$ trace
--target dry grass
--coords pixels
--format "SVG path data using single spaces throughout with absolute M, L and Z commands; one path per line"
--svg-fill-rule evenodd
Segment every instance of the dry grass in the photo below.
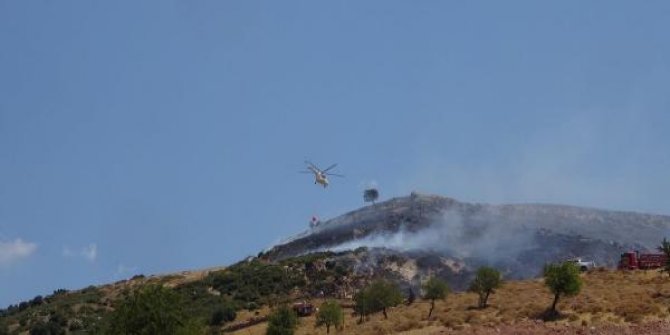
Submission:
M 551 303 L 552 296 L 544 285 L 541 279 L 509 282 L 489 299 L 489 307 L 481 310 L 476 308 L 477 296 L 471 293 L 459 293 L 448 296 L 446 301 L 437 302 L 433 316 L 430 320 L 426 318 L 429 310 L 429 303 L 420 301 L 410 306 L 400 306 L 389 310 L 389 319 L 385 320 L 381 313 L 373 315 L 364 323 L 358 325 L 358 319 L 350 309 L 345 309 L 345 325 L 343 331 L 332 333 L 369 335 L 402 333 L 407 335 L 432 334 L 447 329 L 463 330 L 473 326 L 492 327 L 503 324 L 509 325 L 536 319 Z M 592 326 L 616 324 L 632 324 L 649 321 L 662 320 L 670 321 L 670 278 L 661 276 L 657 271 L 620 272 L 616 271 L 593 271 L 583 275 L 584 285 L 581 293 L 577 297 L 562 298 L 558 306 L 564 317 L 554 323 L 578 326 Z M 297 334 L 325 334 L 325 328 L 315 328 L 314 317 L 302 318 Z M 265 333 L 266 323 L 237 331 L 233 334 L 261 335 Z M 250 317 L 251 313 L 240 313 L 239 320 Z M 260 310 L 260 315 L 268 314 L 268 309 Z M 314 301 L 318 306 L 322 301 Z

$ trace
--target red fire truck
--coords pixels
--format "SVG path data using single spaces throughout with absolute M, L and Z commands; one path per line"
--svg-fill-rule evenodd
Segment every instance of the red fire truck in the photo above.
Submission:
M 641 269 L 654 269 L 662 267 L 666 264 L 667 258 L 665 254 L 651 253 L 642 253 L 642 254 L 638 251 L 630 251 L 621 254 L 621 258 L 618 267 L 620 269 L 630 270 Z

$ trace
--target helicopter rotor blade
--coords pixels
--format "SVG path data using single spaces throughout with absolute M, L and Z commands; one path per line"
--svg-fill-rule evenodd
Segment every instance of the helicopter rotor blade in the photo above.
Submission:
M 338 164 L 336 163 L 323 170 L 323 172 L 327 172 L 332 169 L 336 167 Z
M 327 176 L 332 176 L 341 177 L 345 177 L 345 176 L 340 174 L 326 173 Z
M 320 169 L 313 163 L 311 161 L 305 160 L 305 164 L 306 164 L 310 167 L 312 168 L 320 171 Z

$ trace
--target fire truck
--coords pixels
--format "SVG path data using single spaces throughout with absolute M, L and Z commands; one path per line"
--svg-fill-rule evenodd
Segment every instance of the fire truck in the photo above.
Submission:
M 309 316 L 318 311 L 319 310 L 315 306 L 310 303 L 304 301 L 302 302 L 294 303 L 293 305 L 293 309 L 299 317 L 304 317 Z
M 651 253 L 641 253 L 638 251 L 630 251 L 621 254 L 621 258 L 619 263 L 618 268 L 624 270 L 647 269 L 654 269 L 662 267 L 666 264 L 667 260 L 667 256 L 665 254 Z

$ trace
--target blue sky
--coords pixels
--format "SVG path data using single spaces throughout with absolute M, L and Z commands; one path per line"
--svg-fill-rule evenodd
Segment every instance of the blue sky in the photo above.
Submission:
M 546 202 L 670 214 L 670 39 L 670 6 L 667 2 L 563 1 L 551 4 L 534 2 L 354 1 L 113 1 L 0 1 L 0 307 L 62 288 L 72 289 L 118 280 L 138 273 L 153 274 L 229 264 L 306 228 L 312 214 L 326 219 L 363 205 L 362 189 L 376 184 L 384 199 L 418 190 L 476 202 Z M 309 176 L 296 173 L 306 158 L 324 166 L 337 162 L 344 177 L 325 190 L 315 186 Z

